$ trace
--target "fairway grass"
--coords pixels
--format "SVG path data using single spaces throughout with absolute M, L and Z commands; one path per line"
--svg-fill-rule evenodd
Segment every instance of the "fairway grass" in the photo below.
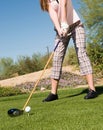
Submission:
M 28 95 L 21 95 L 8 97 L 4 97 L 0 98 L 0 130 L 103 130 L 103 86 L 96 88 L 99 92 L 99 96 L 97 98 L 89 100 L 84 100 L 84 96 L 86 95 L 86 90 L 85 88 L 71 89 L 71 88 L 58 91 L 59 98 L 60 99 L 52 102 L 47 102 L 45 103 L 41 101 L 47 96 L 49 92 L 42 92 L 34 93 L 28 105 L 32 108 L 29 114 L 24 112 L 24 114 L 20 116 L 16 117 L 10 117 L 8 116 L 7 111 L 11 108 L 15 108 L 22 109 L 23 105 L 24 105 L 28 97 Z

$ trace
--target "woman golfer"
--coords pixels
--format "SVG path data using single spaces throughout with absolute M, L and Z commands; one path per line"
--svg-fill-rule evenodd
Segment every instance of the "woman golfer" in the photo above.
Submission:
M 72 35 L 68 37 L 67 35 L 67 31 L 69 27 L 69 25 L 71 25 L 80 20 L 80 19 L 77 13 L 73 7 L 72 2 L 71 0 L 40 0 L 40 5 L 42 10 L 48 12 L 53 23 L 56 31 L 55 46 L 59 41 L 59 44 L 55 51 L 53 59 L 53 63 L 51 79 L 51 92 L 43 101 L 43 102 L 47 102 L 52 101 L 58 99 L 57 88 L 58 90 L 58 85 L 60 78 L 62 70 L 62 65 L 66 51 L 70 38 L 74 39 L 73 40 L 77 56 L 80 68 L 80 71 L 81 75 L 85 76 L 87 80 L 89 88 L 87 95 L 83 98 L 85 99 L 89 99 L 97 97 L 97 93 L 94 86 L 93 80 L 92 69 L 91 64 L 86 52 L 86 42 L 84 28 L 82 22 L 74 29 L 76 30 L 72 30 L 71 34 Z M 60 39 L 62 38 L 63 40 Z

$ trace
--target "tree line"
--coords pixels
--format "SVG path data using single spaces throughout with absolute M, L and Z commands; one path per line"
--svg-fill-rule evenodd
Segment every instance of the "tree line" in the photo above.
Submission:
M 81 4 L 80 12 L 84 22 L 85 27 L 86 25 L 87 35 L 87 50 L 92 63 L 95 71 L 101 73 L 102 76 L 103 74 L 103 12 L 102 14 L 103 10 L 103 1 L 101 0 L 81 0 L 80 6 Z
M 48 57 L 46 56 L 48 55 L 44 55 L 44 56 L 40 54 L 33 54 L 32 57 L 26 56 L 20 56 L 16 62 L 14 62 L 12 58 L 6 57 L 8 58 L 1 58 L 0 61 L 0 79 L 4 79 L 13 77 L 26 74 L 29 73 L 37 71 L 42 70 L 45 64 Z

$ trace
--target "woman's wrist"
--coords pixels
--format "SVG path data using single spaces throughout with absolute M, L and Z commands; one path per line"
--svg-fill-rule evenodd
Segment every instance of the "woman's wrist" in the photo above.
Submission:
M 61 25 L 62 35 L 64 38 L 67 34 L 67 33 L 69 26 L 66 22 L 61 22 Z
M 61 28 L 64 29 L 68 29 L 69 27 L 69 25 L 65 22 L 61 22 Z

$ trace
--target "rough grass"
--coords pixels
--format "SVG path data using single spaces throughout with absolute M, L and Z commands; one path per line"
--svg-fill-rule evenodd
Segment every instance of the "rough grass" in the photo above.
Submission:
M 7 97 L 1 97 L 0 100 L 0 112 L 1 110 L 0 117 L 0 130 L 49 130 L 103 130 L 103 86 L 96 87 L 99 94 L 100 95 L 96 98 L 91 100 L 84 100 L 83 98 L 88 90 L 82 88 L 76 89 L 65 89 L 59 90 L 58 95 L 59 93 L 59 100 L 47 103 L 43 103 L 42 100 L 43 99 L 47 96 L 49 92 L 45 92 L 35 93 L 32 97 L 29 103 L 29 106 L 31 106 L 31 110 L 29 114 L 25 113 L 23 115 L 16 117 L 13 118 L 8 116 L 7 113 L 8 110 L 15 107 L 21 109 L 25 103 L 28 97 L 28 95 L 22 95 Z
M 0 97 L 13 96 L 14 95 L 23 94 L 25 92 L 22 92 L 19 88 L 15 87 L 0 87 Z

